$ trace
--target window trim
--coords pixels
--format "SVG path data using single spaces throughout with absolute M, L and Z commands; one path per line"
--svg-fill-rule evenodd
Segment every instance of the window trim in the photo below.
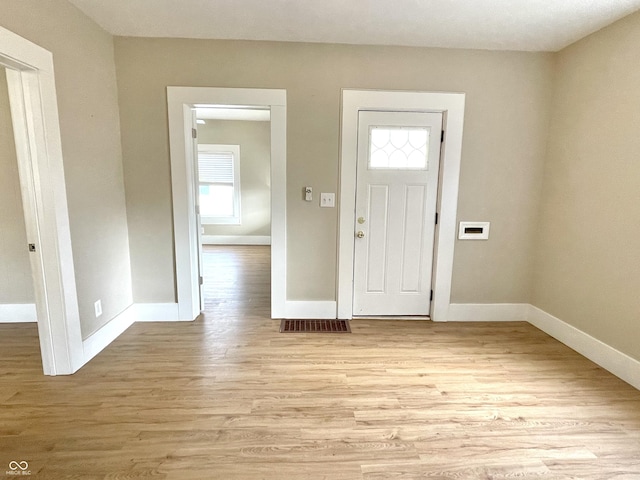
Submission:
M 201 215 L 201 225 L 241 225 L 241 204 L 240 149 L 240 145 L 198 143 L 198 153 L 203 152 L 232 152 L 234 158 L 233 162 L 234 176 L 233 184 L 234 190 L 233 206 L 234 208 L 234 216 L 225 217 Z M 198 174 L 198 187 L 201 183 Z

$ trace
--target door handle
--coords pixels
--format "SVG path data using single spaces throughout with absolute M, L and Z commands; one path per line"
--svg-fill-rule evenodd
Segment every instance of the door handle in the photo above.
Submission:
M 362 231 L 358 231 L 356 234 L 356 235 L 358 238 L 362 238 L 365 237 L 365 233 Z

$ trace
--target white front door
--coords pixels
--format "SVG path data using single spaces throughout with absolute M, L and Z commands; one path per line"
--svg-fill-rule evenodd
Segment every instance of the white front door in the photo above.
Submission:
M 358 123 L 358 147 L 355 226 L 353 315 L 429 315 L 430 309 L 436 208 L 442 125 L 442 113 L 387 112 L 360 111 Z

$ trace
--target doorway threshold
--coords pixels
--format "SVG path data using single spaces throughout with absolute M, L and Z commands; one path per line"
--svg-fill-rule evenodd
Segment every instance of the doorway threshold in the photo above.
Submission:
M 430 315 L 420 316 L 407 316 L 399 315 L 377 316 L 366 316 L 368 315 L 361 316 L 357 316 L 353 315 L 352 320 L 412 320 L 427 321 L 431 321 Z

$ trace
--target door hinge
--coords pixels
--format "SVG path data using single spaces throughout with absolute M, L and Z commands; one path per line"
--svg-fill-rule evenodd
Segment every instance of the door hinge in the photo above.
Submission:
M 442 144 L 444 140 L 444 136 L 445 132 L 443 129 L 441 132 L 441 142 Z
M 203 276 L 199 276 L 199 285 L 203 285 L 204 281 Z
M 195 206 L 195 210 L 197 216 L 198 215 L 200 214 L 200 207 L 197 203 Z
M 197 138 L 197 130 L 196 128 L 192 128 L 192 138 L 195 139 Z
M 430 301 L 433 301 L 433 290 L 431 290 L 430 293 Z
M 435 223 L 436 225 L 438 224 L 439 216 L 437 211 L 435 214 Z

